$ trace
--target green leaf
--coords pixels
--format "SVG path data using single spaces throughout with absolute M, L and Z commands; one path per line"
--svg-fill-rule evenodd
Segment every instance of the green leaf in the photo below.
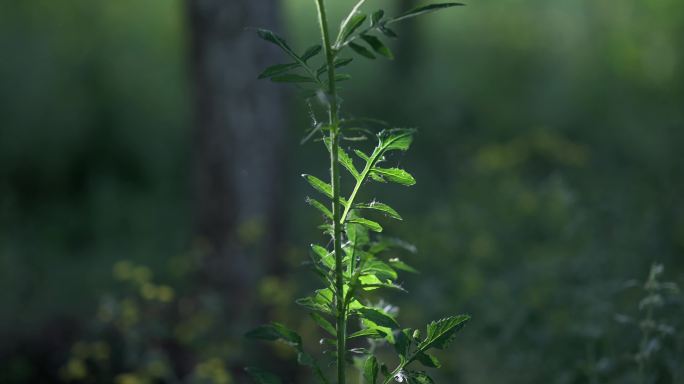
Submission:
M 285 83 L 315 83 L 315 80 L 310 77 L 296 74 L 285 74 L 271 77 L 272 82 Z
M 369 157 L 364 153 L 362 151 L 358 150 L 355 149 L 354 152 L 358 157 L 367 162 L 369 161 Z
M 340 37 L 341 37 L 339 41 L 343 43 L 346 42 L 349 37 L 363 24 L 367 17 L 365 14 L 357 14 L 348 19 L 347 23 L 343 25 L 340 33 Z
M 408 150 L 413 140 L 413 135 L 415 132 L 415 130 L 409 129 L 394 129 L 390 130 L 384 130 L 378 134 L 381 143 L 381 147 L 386 151 L 397 150 L 404 151 Z
M 333 336 L 336 336 L 336 332 L 335 328 L 330 322 L 320 315 L 317 313 L 313 312 L 309 314 L 315 322 L 324 330 Z
M 403 20 L 419 16 L 425 14 L 437 11 L 456 6 L 462 6 L 465 4 L 459 3 L 449 2 L 451 3 L 442 3 L 432 4 L 415 8 L 399 16 L 394 18 L 387 21 L 387 24 L 395 23 Z
M 345 169 L 347 169 L 354 178 L 358 179 L 360 175 L 359 174 L 358 170 L 354 166 L 352 158 L 341 148 L 339 148 L 338 154 L 338 158 L 339 162 L 343 165 Z
M 321 180 L 314 176 L 306 174 L 302 174 L 302 177 L 315 189 L 324 195 L 331 199 L 333 198 L 332 189 L 331 185 Z M 345 205 L 347 204 L 344 198 L 340 197 L 339 203 Z
M 373 328 L 366 328 L 361 330 L 360 330 L 349 335 L 346 337 L 349 339 L 360 337 L 366 337 L 374 339 L 383 338 L 387 335 L 386 334 L 377 329 Z
M 411 371 L 409 374 L 409 384 L 434 384 L 434 383 L 433 379 L 424 372 L 420 371 Z
M 344 67 L 350 64 L 353 60 L 353 58 L 339 58 L 334 60 L 334 65 L 335 69 Z M 327 69 L 327 64 L 323 64 L 317 71 L 317 75 L 319 76 L 327 72 L 328 68 Z
M 379 211 L 395 219 L 399 220 L 403 220 L 399 213 L 391 207 L 386 204 L 373 201 L 375 202 L 367 203 L 356 204 L 354 208 L 363 209 L 370 209 L 374 210 Z
M 411 330 L 407 328 L 402 330 L 397 334 L 396 339 L 394 346 L 396 352 L 400 357 L 401 361 L 404 362 L 407 360 L 410 349 L 412 343 L 411 334 Z
M 255 367 L 248 367 L 244 369 L 254 381 L 258 384 L 281 384 L 282 382 L 278 377 L 273 374 Z
M 397 258 L 393 258 L 388 261 L 393 268 L 407 272 L 414 273 L 419 273 L 419 271 L 405 263 Z
M 363 218 L 352 218 L 347 220 L 347 222 L 352 223 L 359 224 L 364 226 L 372 231 L 377 232 L 382 232 L 383 228 L 382 227 L 379 223 Z
M 322 46 L 320 45 L 314 45 L 306 50 L 304 54 L 301 56 L 301 60 L 305 62 L 319 54 L 322 50 Z
M 383 179 L 406 186 L 412 186 L 416 184 L 416 181 L 414 177 L 403 169 L 395 168 L 387 168 L 373 167 L 372 172 L 380 175 Z
M 311 244 L 311 247 L 314 253 L 318 256 L 320 260 L 324 265 L 330 269 L 333 269 L 334 263 L 334 257 L 331 252 L 328 252 L 325 248 L 315 244 Z
M 376 357 L 371 355 L 367 359 L 364 364 L 363 374 L 364 380 L 366 384 L 376 384 L 379 370 L 379 366 Z
M 314 176 L 306 174 L 303 174 L 302 177 L 304 177 L 309 184 L 315 189 L 326 196 L 331 199 L 333 198 L 332 187 L 331 185 L 321 180 Z
M 301 64 L 304 64 L 304 62 L 288 45 L 285 40 L 276 34 L 272 31 L 264 29 L 257 29 L 258 36 L 267 41 L 276 45 L 282 49 L 286 53 L 291 57 Z
M 395 270 L 390 266 L 382 261 L 375 259 L 377 260 L 369 260 L 364 264 L 362 272 L 366 274 L 371 273 L 377 276 L 382 280 L 392 280 L 397 279 L 398 276 Z
M 294 331 L 279 323 L 274 322 L 270 324 L 260 326 L 246 333 L 245 337 L 252 339 L 271 341 L 276 341 L 281 340 L 290 345 L 299 349 L 301 346 L 301 337 Z
M 420 352 L 416 354 L 416 360 L 417 360 L 422 364 L 427 367 L 434 368 L 440 368 L 441 364 L 438 359 L 434 356 L 426 352 Z
M 318 290 L 311 296 L 298 299 L 295 302 L 300 305 L 314 311 L 317 311 L 328 314 L 332 314 L 331 307 L 333 303 L 332 301 L 333 295 L 332 291 L 327 288 L 325 289 Z
M 265 69 L 257 78 L 261 79 L 279 75 L 300 67 L 299 63 L 291 63 L 287 64 L 279 64 L 271 66 Z
M 306 200 L 307 204 L 308 204 L 317 209 L 327 218 L 331 220 L 333 219 L 333 217 L 332 213 L 328 208 L 318 201 L 312 198 L 307 197 Z
M 378 25 L 378 24 L 384 16 L 385 13 L 384 10 L 379 10 L 375 12 L 374 12 L 371 17 L 371 26 L 375 26 Z
M 394 56 L 390 49 L 378 38 L 376 36 L 366 35 L 362 35 L 361 38 L 377 53 L 393 61 Z
M 363 46 L 353 42 L 349 42 L 349 47 L 355 52 L 360 55 L 369 59 L 375 59 L 375 55 L 369 50 Z
M 360 308 L 356 310 L 357 314 L 379 326 L 395 329 L 399 326 L 395 319 L 381 311 L 377 309 L 373 308 L 366 307 L 364 308 Z
M 387 25 L 383 25 L 378 27 L 382 34 L 383 34 L 387 37 L 396 39 L 398 36 L 396 32 L 395 32 L 391 29 L 387 27 L 385 26 Z
M 458 315 L 431 322 L 427 327 L 427 337 L 419 344 L 418 349 L 421 351 L 425 351 L 430 348 L 445 349 L 453 339 L 458 331 L 470 320 L 470 316 L 464 315 Z
M 369 274 L 371 275 L 363 275 L 358 277 L 358 280 L 365 291 L 369 291 L 377 289 L 385 284 L 375 275 Z
M 348 239 L 352 246 L 358 249 L 364 246 L 369 243 L 370 239 L 367 228 L 363 225 L 351 223 L 348 220 L 345 226 L 345 230 Z
M 335 76 L 335 81 L 338 82 L 346 81 L 351 79 L 352 77 L 351 75 L 342 73 L 336 73 Z

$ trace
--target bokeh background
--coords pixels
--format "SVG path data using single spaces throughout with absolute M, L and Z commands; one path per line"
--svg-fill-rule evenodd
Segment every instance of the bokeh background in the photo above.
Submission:
M 301 50 L 318 41 L 313 1 L 305 0 L 73 0 L 68 2 L 11 0 L 0 3 L 0 383 L 247 383 L 240 367 L 254 360 L 299 384 L 311 379 L 294 365 L 289 350 L 245 343 L 240 335 L 254 325 L 274 318 L 298 329 L 314 350 L 320 334 L 293 301 L 315 285 L 315 278 L 302 267 L 309 243 L 319 238 L 317 215 L 303 203 L 308 190 L 300 173 L 325 175 L 327 157 L 320 143 L 298 144 L 311 125 L 310 112 L 294 90 L 254 79 L 265 66 L 284 59 L 277 50 L 258 40 L 248 27 L 273 27 Z M 356 60 L 343 93 L 345 111 L 354 116 L 380 117 L 394 124 L 421 128 L 414 146 L 401 162 L 419 181 L 410 189 L 388 187 L 372 191 L 403 213 L 404 223 L 386 223 L 387 230 L 415 244 L 419 253 L 402 256 L 423 273 L 404 278 L 410 294 L 386 297 L 399 306 L 402 323 L 416 327 L 446 314 L 470 313 L 474 318 L 448 352 L 439 355 L 445 367 L 434 375 L 439 383 L 684 383 L 684 316 L 681 297 L 674 289 L 647 292 L 642 289 L 654 262 L 665 266 L 658 279 L 684 286 L 684 4 L 680 0 L 503 0 L 469 2 L 467 6 L 399 26 L 400 39 L 392 44 L 396 62 Z M 662 302 L 655 312 L 659 328 L 646 338 L 639 325 L 645 297 Z M 416 5 L 416 1 L 372 1 L 367 10 L 383 7 L 391 14 Z M 352 1 L 331 1 L 331 17 L 338 19 Z M 640 374 L 634 355 L 647 353 L 647 368 Z

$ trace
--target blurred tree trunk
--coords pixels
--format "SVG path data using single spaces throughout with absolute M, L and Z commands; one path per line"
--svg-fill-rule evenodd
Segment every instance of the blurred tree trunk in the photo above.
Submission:
M 280 7 L 278 0 L 187 0 L 191 38 L 191 54 L 195 104 L 195 119 L 193 137 L 195 220 L 196 233 L 207 251 L 203 269 L 203 283 L 221 294 L 235 328 L 254 320 L 257 300 L 255 286 L 257 276 L 280 271 L 278 259 L 281 229 L 280 214 L 282 151 L 281 145 L 285 125 L 282 93 L 267 82 L 257 80 L 258 71 L 278 60 L 277 54 L 269 45 L 257 40 L 254 32 L 245 28 L 262 26 L 277 27 Z

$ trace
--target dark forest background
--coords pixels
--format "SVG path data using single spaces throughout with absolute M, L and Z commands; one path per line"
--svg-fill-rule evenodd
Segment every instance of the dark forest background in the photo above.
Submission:
M 9 0 L 0 6 L 0 382 L 245 383 L 240 366 L 255 358 L 297 383 L 309 380 L 290 363 L 294 357 L 285 349 L 246 344 L 240 335 L 262 320 L 277 319 L 299 330 L 312 347 L 321 336 L 292 302 L 316 283 L 300 264 L 307 259 L 307 245 L 318 236 L 318 216 L 303 203 L 307 192 L 300 173 L 325 174 L 327 157 L 321 144 L 298 144 L 311 124 L 309 112 L 293 90 L 255 79 L 262 68 L 283 59 L 276 50 L 257 39 L 248 27 L 264 26 L 280 31 L 294 47 L 305 48 L 318 40 L 312 0 L 155 0 L 137 1 L 73 0 L 68 2 Z M 470 2 L 466 7 L 417 20 L 398 29 L 402 39 L 393 44 L 396 62 L 358 60 L 343 94 L 346 112 L 421 128 L 413 149 L 403 161 L 419 182 L 414 188 L 378 192 L 403 213 L 404 223 L 387 223 L 390 230 L 417 245 L 418 254 L 403 256 L 423 272 L 406 278 L 407 295 L 391 295 L 404 323 L 418 326 L 446 314 L 468 312 L 474 317 L 449 353 L 439 355 L 445 366 L 437 378 L 440 383 L 641 383 L 633 356 L 640 351 L 641 331 L 628 317 L 640 318 L 641 286 L 654 262 L 664 265 L 662 279 L 684 285 L 684 9 L 682 1 L 503 0 Z M 649 383 L 684 383 L 684 319 L 681 296 L 667 294 L 657 317 L 674 329 L 663 333 L 649 360 Z M 367 2 L 395 13 L 416 4 L 411 0 Z M 333 18 L 353 4 L 346 0 L 331 2 Z

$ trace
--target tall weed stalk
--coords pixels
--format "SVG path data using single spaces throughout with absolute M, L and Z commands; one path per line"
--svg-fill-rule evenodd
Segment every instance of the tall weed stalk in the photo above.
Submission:
M 451 316 L 429 323 L 423 336 L 420 330 L 400 327 L 391 306 L 372 304 L 377 290 L 386 289 L 404 291 L 397 281 L 399 272 L 416 273 L 415 269 L 399 259 L 385 257 L 386 251 L 396 248 L 410 248 L 405 242 L 380 235 L 383 231 L 382 224 L 368 218 L 367 214 L 380 214 L 392 219 L 402 220 L 400 214 L 389 205 L 376 201 L 362 201 L 360 191 L 370 182 L 397 184 L 410 187 L 417 182 L 408 171 L 391 165 L 392 154 L 409 150 L 415 130 L 392 127 L 376 119 L 346 119 L 340 110 L 339 83 L 351 79 L 341 70 L 353 62 L 354 58 L 345 54 L 352 53 L 358 57 L 374 59 L 379 56 L 393 60 L 393 54 L 382 39 L 399 37 L 392 29 L 395 23 L 463 4 L 457 3 L 441 3 L 422 6 L 396 17 L 387 17 L 382 9 L 369 14 L 361 10 L 366 0 L 360 0 L 342 21 L 337 36 L 332 36 L 324 0 L 315 0 L 322 43 L 312 46 L 300 54 L 289 46 L 285 40 L 272 31 L 261 29 L 257 30 L 259 37 L 281 48 L 289 59 L 286 63 L 274 65 L 264 70 L 259 77 L 281 83 L 292 83 L 302 90 L 307 102 L 322 105 L 327 115 L 326 121 L 315 125 L 304 141 L 318 137 L 329 153 L 330 168 L 329 183 L 308 173 L 302 176 L 321 197 L 307 197 L 307 203 L 320 212 L 325 221 L 320 227 L 330 240 L 327 246 L 316 244 L 311 245 L 311 267 L 323 284 L 322 288 L 296 302 L 311 312 L 310 316 L 331 338 L 321 340 L 325 356 L 333 360 L 326 365 L 303 348 L 301 335 L 279 323 L 273 323 L 259 327 L 247 333 L 248 338 L 285 342 L 297 352 L 297 362 L 310 368 L 319 383 L 346 383 L 347 365 L 355 361 L 363 381 L 370 384 L 395 382 L 418 383 L 433 383 L 430 375 L 414 367 L 421 363 L 424 367 L 439 368 L 441 363 L 429 350 L 446 348 L 456 334 L 470 319 L 468 315 Z M 377 346 L 391 344 L 398 357 L 395 365 L 391 368 L 376 357 Z M 247 371 L 257 383 L 269 384 L 282 382 L 276 375 L 250 366 Z M 341 146 L 341 141 L 352 143 L 373 137 L 376 142 L 372 150 L 352 149 L 353 157 Z M 342 169 L 350 174 L 351 183 L 347 195 L 341 194 Z M 329 380 L 325 367 L 335 364 L 335 380 Z M 360 339 L 368 346 L 349 348 L 350 340 L 356 345 Z M 313 65 L 322 52 L 322 64 Z

